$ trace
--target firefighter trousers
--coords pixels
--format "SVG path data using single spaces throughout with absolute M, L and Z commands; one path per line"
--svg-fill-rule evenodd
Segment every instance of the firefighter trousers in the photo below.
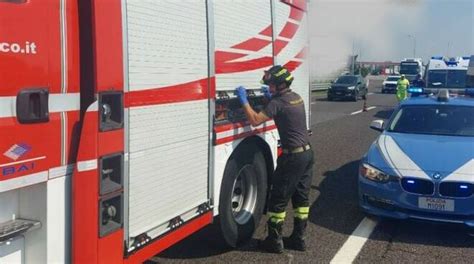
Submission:
M 300 153 L 290 154 L 282 154 L 277 161 L 277 167 L 272 178 L 272 185 L 268 205 L 270 221 L 277 222 L 283 222 L 286 214 L 285 209 L 290 199 L 291 199 L 293 207 L 295 211 L 295 217 L 300 216 L 301 219 L 307 219 L 309 212 L 309 193 L 312 180 L 312 169 L 314 162 L 314 154 L 312 149 L 310 149 Z

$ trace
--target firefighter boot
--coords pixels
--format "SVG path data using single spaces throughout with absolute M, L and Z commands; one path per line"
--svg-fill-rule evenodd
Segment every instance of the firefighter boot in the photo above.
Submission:
M 282 229 L 283 223 L 284 222 L 273 222 L 269 220 L 267 224 L 268 224 L 268 236 L 262 241 L 259 244 L 260 249 L 270 253 L 276 253 L 280 254 L 283 253 Z
M 291 236 L 286 239 L 285 240 L 285 248 L 300 251 L 306 251 L 306 244 L 304 238 L 305 230 L 307 226 L 307 219 L 302 219 L 295 217 L 294 220 L 294 227 Z

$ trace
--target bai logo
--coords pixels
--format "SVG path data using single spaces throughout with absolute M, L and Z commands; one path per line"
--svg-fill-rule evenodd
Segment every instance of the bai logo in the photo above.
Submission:
M 0 166 L 0 176 L 13 176 L 19 173 L 25 173 L 31 171 L 35 168 L 35 162 L 28 162 L 23 163 L 19 162 L 16 162 L 8 164 L 4 164 L 7 166 Z M 3 153 L 4 156 L 14 161 L 16 161 L 27 154 L 32 150 L 31 146 L 25 143 L 18 143 L 11 146 L 7 151 Z M 14 164 L 19 163 L 21 164 Z
M 18 43 L 2 42 L 0 42 L 0 53 L 4 53 L 23 54 L 37 54 L 37 45 L 33 42 L 26 41 L 26 42 L 22 44 Z
M 23 143 L 18 143 L 20 144 L 15 144 L 10 147 L 3 155 L 15 161 L 30 152 L 31 148 L 32 147 L 27 144 Z
M 32 171 L 35 167 L 35 163 L 33 162 L 29 162 L 27 163 L 16 165 L 8 166 L 1 168 L 0 169 L 1 175 L 4 176 L 13 176 L 16 174 L 21 173 L 25 173 L 29 171 Z

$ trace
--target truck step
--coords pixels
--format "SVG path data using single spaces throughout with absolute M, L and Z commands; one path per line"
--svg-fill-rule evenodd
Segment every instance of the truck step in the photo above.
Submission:
M 38 221 L 23 219 L 14 219 L 16 220 L 12 220 L 2 223 L 0 223 L 0 243 L 4 243 L 18 236 L 24 235 L 26 233 L 40 228 L 42 224 Z

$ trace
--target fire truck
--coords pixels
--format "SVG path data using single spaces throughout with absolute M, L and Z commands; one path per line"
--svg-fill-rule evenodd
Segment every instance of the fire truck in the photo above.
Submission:
M 0 263 L 141 263 L 217 219 L 224 241 L 234 247 L 251 237 L 263 214 L 267 193 L 278 154 L 279 137 L 273 119 L 255 128 L 249 125 L 233 92 L 238 85 L 247 86 L 251 105 L 258 110 L 265 105 L 259 82 L 264 70 L 274 65 L 285 65 L 295 77 L 292 88 L 304 97 L 309 122 L 309 80 L 306 0 L 198 1 L 118 0 L 0 0 Z
M 421 77 L 423 77 L 425 73 L 425 67 L 421 58 L 404 58 L 400 63 L 400 71 L 399 69 L 400 74 L 404 74 L 406 77 L 410 82 L 416 79 L 416 78 L 419 73 Z

